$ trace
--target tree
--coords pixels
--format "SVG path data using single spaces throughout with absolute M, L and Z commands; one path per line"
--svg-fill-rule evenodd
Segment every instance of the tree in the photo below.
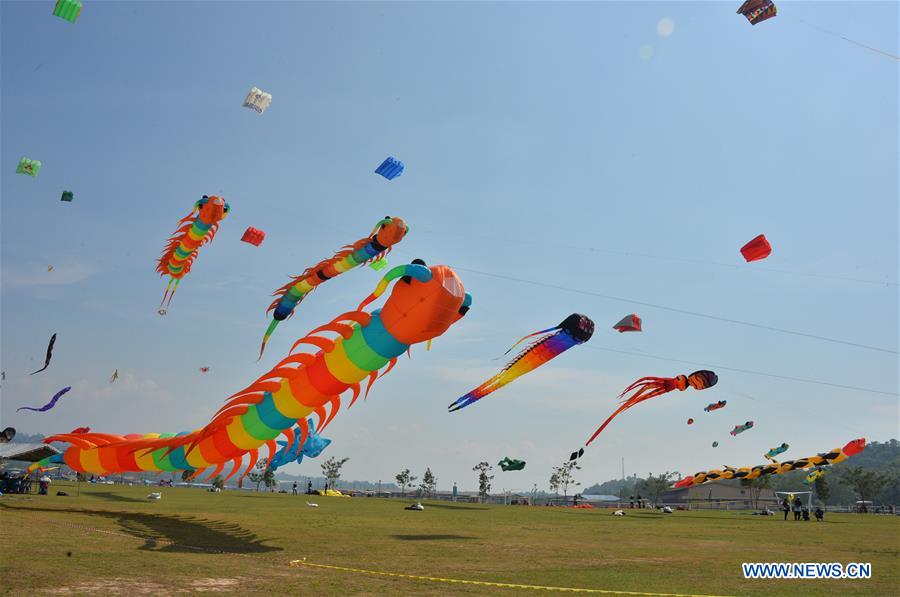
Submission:
M 349 456 L 339 460 L 335 457 L 331 457 L 320 465 L 323 472 L 323 476 L 326 478 L 328 486 L 332 489 L 336 489 L 336 484 L 340 477 L 340 471 L 342 467 L 349 460 Z
M 495 477 L 487 474 L 492 470 L 492 466 L 486 462 L 482 462 L 471 469 L 474 471 L 479 473 L 478 477 L 479 489 L 479 497 L 482 499 L 486 499 L 490 493 L 491 485 L 490 481 Z
M 434 493 L 436 486 L 436 479 L 433 474 L 429 467 L 427 467 L 425 473 L 423 474 L 422 481 L 419 487 L 424 494 L 429 498 Z
M 563 464 L 553 469 L 554 473 L 551 477 L 551 489 L 554 489 L 553 484 L 555 476 L 557 494 L 559 489 L 563 489 L 564 497 L 567 497 L 567 492 L 570 485 L 581 485 L 574 480 L 574 470 L 580 470 L 581 468 L 574 460 Z
M 840 480 L 854 490 L 861 501 L 869 501 L 879 493 L 881 489 L 890 483 L 892 479 L 887 474 L 869 470 L 865 470 L 860 466 L 844 469 L 841 474 Z
M 674 473 L 666 472 L 656 476 L 648 473 L 648 477 L 642 483 L 642 490 L 650 496 L 654 505 L 658 502 L 659 497 L 662 493 L 670 488 L 672 479 L 676 476 Z
M 182 482 L 187 482 L 189 478 L 193 475 L 194 471 L 189 469 L 184 469 L 181 475 Z
M 224 480 L 222 476 L 221 475 L 217 475 L 213 480 L 212 483 L 212 487 L 220 489 L 224 489 Z
M 754 508 L 759 508 L 759 501 L 761 494 L 764 489 L 768 489 L 772 487 L 772 481 L 771 476 L 767 475 L 753 479 L 748 479 L 744 478 L 740 480 L 741 487 L 742 486 L 750 489 L 751 498 Z
M 817 498 L 824 504 L 826 504 L 830 494 L 830 489 L 827 481 L 824 475 L 819 475 L 814 481 L 814 488 Z
M 560 485 L 560 481 L 558 471 L 554 468 L 549 480 L 550 490 L 554 492 L 558 496 L 559 489 Z
M 401 492 L 404 497 L 406 487 L 412 484 L 417 478 L 416 476 L 411 476 L 409 468 L 402 471 L 395 476 L 397 483 L 401 488 Z
M 263 475 L 263 481 L 266 488 L 274 488 L 279 484 L 275 478 L 275 470 L 267 466 Z M 268 466 L 268 459 L 264 459 L 264 460 Z

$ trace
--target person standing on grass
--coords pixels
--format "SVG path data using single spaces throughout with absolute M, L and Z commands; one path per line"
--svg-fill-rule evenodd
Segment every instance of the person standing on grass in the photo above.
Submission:
M 797 521 L 801 520 L 802 510 L 802 503 L 799 497 L 795 497 L 792 505 L 792 509 L 794 514 L 794 520 Z
M 292 487 L 292 494 L 294 495 L 298 495 L 298 493 L 297 486 L 298 486 L 296 481 L 294 481 Z
M 784 519 L 786 522 L 789 513 L 791 509 L 788 503 L 788 502 L 787 498 L 784 498 L 781 505 L 784 513 Z

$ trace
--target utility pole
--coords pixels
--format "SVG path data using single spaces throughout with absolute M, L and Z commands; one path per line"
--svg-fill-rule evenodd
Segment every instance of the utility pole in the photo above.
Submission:
M 624 459 L 624 455 L 622 458 L 622 479 L 624 482 L 625 478 L 625 474 Z

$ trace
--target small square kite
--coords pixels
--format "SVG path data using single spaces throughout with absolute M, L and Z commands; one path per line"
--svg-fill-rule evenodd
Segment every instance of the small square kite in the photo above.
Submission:
M 33 177 L 37 176 L 41 168 L 41 162 L 37 160 L 32 160 L 22 156 L 15 172 L 18 173 L 25 174 Z
M 54 16 L 57 16 L 71 23 L 75 23 L 80 14 L 82 7 L 82 2 L 78 0 L 57 0 L 53 13 Z

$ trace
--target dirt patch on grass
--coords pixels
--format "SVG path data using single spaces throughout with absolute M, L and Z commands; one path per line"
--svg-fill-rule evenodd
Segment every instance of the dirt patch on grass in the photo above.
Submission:
M 85 595 L 89 594 L 112 595 L 156 595 L 176 593 L 213 592 L 227 592 L 234 591 L 242 584 L 242 579 L 236 578 L 211 578 L 195 579 L 188 581 L 182 586 L 165 585 L 157 582 L 123 578 L 114 578 L 101 580 L 86 581 L 67 586 L 41 590 L 40 593 L 50 595 Z

